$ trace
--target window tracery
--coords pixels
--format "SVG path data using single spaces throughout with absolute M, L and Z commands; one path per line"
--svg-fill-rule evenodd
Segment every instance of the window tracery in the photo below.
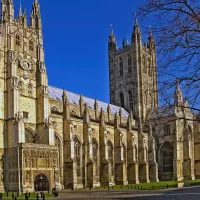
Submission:
M 20 36 L 17 34 L 15 38 L 15 42 L 16 46 L 20 46 L 21 42 L 20 40 Z
M 123 76 L 123 60 L 120 56 L 119 60 L 119 64 L 120 76 Z

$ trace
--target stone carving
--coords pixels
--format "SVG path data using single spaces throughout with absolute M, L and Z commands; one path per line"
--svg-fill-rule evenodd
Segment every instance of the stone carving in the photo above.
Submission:
M 15 120 L 18 122 L 22 120 L 23 118 L 23 112 L 19 111 L 15 114 Z
M 18 85 L 19 81 L 17 77 L 12 77 L 12 89 L 14 90 L 18 90 Z
M 33 65 L 32 61 L 30 61 L 23 59 L 19 59 L 19 65 L 22 69 L 26 71 L 30 71 L 33 67 Z
M 42 86 L 42 95 L 47 96 L 48 96 L 49 92 L 48 91 L 48 87 L 46 86 Z

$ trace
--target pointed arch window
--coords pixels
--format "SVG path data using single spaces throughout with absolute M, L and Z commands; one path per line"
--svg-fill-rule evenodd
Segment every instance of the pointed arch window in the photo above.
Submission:
M 22 81 L 19 81 L 18 86 L 20 95 L 21 94 L 22 95 L 24 91 L 24 86 Z
M 164 128 L 164 135 L 170 135 L 170 125 L 165 125 Z
M 128 95 L 129 93 L 129 107 L 131 110 L 132 112 L 133 110 L 133 96 L 131 91 L 129 91 Z
M 132 73 L 132 59 L 130 55 L 128 55 L 128 73 Z
M 20 37 L 17 33 L 15 40 L 15 44 L 18 46 L 20 46 L 21 42 L 20 41 Z
M 151 76 L 152 76 L 152 71 L 151 64 L 151 60 L 152 59 L 148 58 L 148 75 Z
M 93 140 L 92 145 L 93 155 L 93 159 L 95 162 L 95 167 L 96 171 L 95 169 L 96 175 L 97 177 L 99 175 L 98 164 L 98 145 L 96 139 L 93 138 L 92 142 Z
M 161 150 L 161 158 L 163 162 L 163 172 L 173 172 L 173 146 L 168 142 L 166 142 L 163 146 Z
M 124 96 L 122 92 L 120 94 L 120 103 L 121 107 L 125 108 L 124 107 L 125 105 L 124 100 Z
M 123 159 L 126 163 L 126 148 L 125 144 L 122 145 L 123 151 Z
M 113 151 L 113 145 L 111 141 L 108 141 L 108 158 L 111 164 L 111 175 L 114 175 L 114 166 Z
M 138 150 L 136 145 L 134 148 L 134 161 L 137 162 L 138 160 Z
M 81 175 L 81 144 L 78 138 L 76 137 L 75 136 L 74 143 L 74 148 L 75 158 L 77 166 L 77 176 L 80 177 Z
M 120 56 L 119 61 L 119 66 L 120 72 L 120 76 L 123 76 L 123 60 Z
M 30 51 L 34 51 L 34 44 L 32 40 L 30 40 L 29 43 L 29 49 Z
M 32 84 L 29 84 L 28 87 L 28 94 L 31 98 L 32 96 L 33 88 Z

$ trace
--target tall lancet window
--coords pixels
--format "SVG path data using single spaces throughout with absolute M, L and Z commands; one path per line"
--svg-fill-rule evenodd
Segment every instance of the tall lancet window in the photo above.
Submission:
M 74 143 L 74 150 L 75 158 L 77 166 L 77 176 L 80 177 L 81 175 L 81 144 L 78 138 L 76 137 L 75 136 Z
M 130 55 L 128 55 L 128 73 L 132 73 L 132 60 Z
M 133 110 L 133 96 L 131 91 L 129 91 L 128 95 L 129 93 L 129 107 L 132 112 Z
M 119 59 L 119 66 L 120 72 L 120 76 L 123 76 L 123 61 L 121 57 Z
M 111 166 L 111 175 L 114 175 L 114 167 L 113 152 L 113 145 L 111 141 L 108 141 L 108 158 L 110 162 Z
M 95 163 L 96 172 L 95 170 L 96 173 L 96 176 L 98 176 L 98 145 L 96 139 L 93 138 L 92 144 L 93 152 L 93 159 Z
M 18 46 L 20 46 L 20 37 L 17 33 L 15 40 L 15 44 Z
M 124 107 L 125 105 L 124 100 L 124 96 L 122 92 L 120 94 L 120 103 L 121 107 L 125 108 Z

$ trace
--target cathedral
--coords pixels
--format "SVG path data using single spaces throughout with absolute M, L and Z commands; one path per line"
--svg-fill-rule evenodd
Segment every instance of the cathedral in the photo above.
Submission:
M 1 174 L 0 179 L 0 191 L 20 191 L 27 192 L 51 190 L 53 188 L 60 189 L 73 189 L 121 184 L 134 184 L 153 181 L 194 179 L 200 177 L 200 148 L 199 125 L 196 121 L 197 117 L 189 108 L 188 101 L 184 99 L 181 89 L 178 83 L 174 92 L 174 104 L 162 107 L 158 107 L 158 93 L 155 44 L 152 32 L 149 33 L 148 42 L 143 43 L 139 23 L 135 21 L 130 42 L 123 40 L 122 47 L 119 49 L 112 29 L 108 41 L 110 96 L 110 104 L 48 85 L 47 70 L 44 61 L 44 53 L 42 27 L 42 21 L 40 13 L 40 6 L 38 0 L 33 0 L 32 10 L 30 18 L 30 25 L 27 21 L 26 11 L 20 8 L 17 18 L 14 17 L 14 9 L 13 0 L 2 0 L 0 22 L 0 165 Z

